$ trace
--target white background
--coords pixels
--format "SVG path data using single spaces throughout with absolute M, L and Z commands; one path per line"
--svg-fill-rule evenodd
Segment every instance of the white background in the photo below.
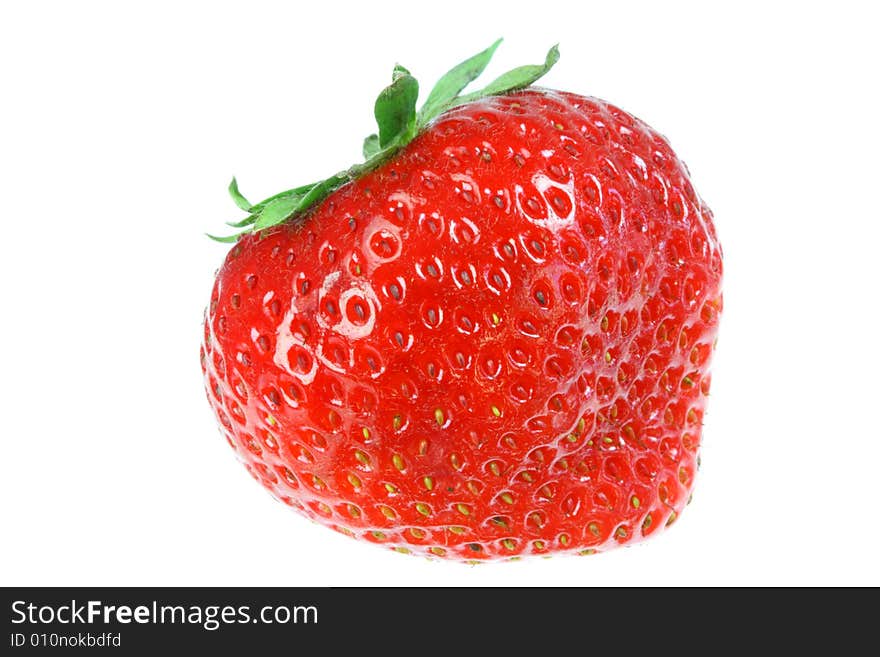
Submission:
M 876 23 L 861 3 L 745 3 L 510 2 L 365 3 L 153 2 L 4 3 L 0 15 L 0 187 L 3 196 L 0 248 L 0 437 L 0 584 L 9 585 L 531 585 L 880 584 L 877 478 L 880 465 L 878 322 L 878 120 Z M 704 436 L 703 463 L 693 503 L 671 531 L 642 545 L 590 558 L 560 558 L 474 567 L 409 557 L 358 543 L 307 521 L 273 500 L 247 475 L 219 434 L 203 394 L 198 352 L 202 311 L 226 249 L 201 235 L 239 216 L 224 190 L 232 173 L 257 198 L 333 172 L 358 160 L 361 140 L 372 128 L 372 102 L 398 60 L 428 85 L 450 66 L 499 37 L 507 37 L 486 77 L 521 63 L 539 62 L 552 42 L 561 42 L 562 59 L 543 84 L 608 99 L 664 132 L 691 170 L 696 187 L 714 210 L 726 257 L 725 309 Z

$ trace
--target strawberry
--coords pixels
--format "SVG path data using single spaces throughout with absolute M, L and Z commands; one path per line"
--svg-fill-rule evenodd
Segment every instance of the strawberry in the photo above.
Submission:
M 466 561 L 566 552 L 586 554 L 636 542 L 673 523 L 689 500 L 697 467 L 711 360 L 721 306 L 721 254 L 710 212 L 694 191 L 687 170 L 661 135 L 629 114 L 601 100 L 529 86 L 556 62 L 555 46 L 543 65 L 516 68 L 479 92 L 461 95 L 463 88 L 481 73 L 498 43 L 448 72 L 416 113 L 417 81 L 401 66 L 375 104 L 379 132 L 365 141 L 366 163 L 252 206 L 231 183 L 230 194 L 248 214 L 217 277 L 204 324 L 202 362 L 209 399 L 226 438 L 250 473 L 285 504 L 341 532 L 402 551 Z

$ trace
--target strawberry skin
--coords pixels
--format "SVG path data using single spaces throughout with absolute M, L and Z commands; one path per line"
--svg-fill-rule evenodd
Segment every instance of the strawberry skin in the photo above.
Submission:
M 251 474 L 277 498 L 312 519 L 353 536 L 404 551 L 465 561 L 565 552 L 590 554 L 657 534 L 674 521 L 688 502 L 696 472 L 711 360 L 721 308 L 721 252 L 709 210 L 694 192 L 686 169 L 663 138 L 640 120 L 600 100 L 540 88 L 465 103 L 443 114 L 387 163 L 335 191 L 303 219 L 240 238 L 218 273 L 205 321 L 202 360 L 209 400 L 228 441 Z

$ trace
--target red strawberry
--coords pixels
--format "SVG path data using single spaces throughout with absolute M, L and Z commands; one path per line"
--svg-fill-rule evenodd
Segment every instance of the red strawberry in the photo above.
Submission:
M 376 104 L 380 132 L 364 144 L 369 161 L 316 185 L 301 187 L 252 207 L 232 184 L 233 197 L 251 214 L 241 225 L 251 227 L 231 250 L 216 280 L 204 329 L 203 364 L 209 397 L 226 437 L 250 473 L 280 499 L 303 514 L 347 534 L 404 551 L 467 560 L 562 552 L 590 553 L 638 541 L 670 525 L 688 502 L 696 470 L 712 353 L 721 305 L 721 253 L 708 208 L 698 199 L 685 169 L 663 137 L 639 120 L 602 100 L 542 89 L 522 89 L 554 64 L 555 48 L 544 66 L 518 68 L 478 94 L 457 95 L 484 68 L 496 45 L 452 70 L 416 116 L 417 83 L 402 67 Z

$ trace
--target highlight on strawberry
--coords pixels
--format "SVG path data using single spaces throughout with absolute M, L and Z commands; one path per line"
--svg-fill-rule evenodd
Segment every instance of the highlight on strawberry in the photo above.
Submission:
M 592 554 L 659 534 L 679 517 L 693 490 L 722 297 L 722 255 L 711 212 L 695 192 L 687 170 L 663 136 L 632 115 L 600 99 L 532 86 L 560 59 L 555 45 L 542 63 L 514 68 L 475 92 L 464 91 L 486 68 L 501 40 L 443 75 L 418 109 L 419 83 L 400 65 L 373 106 L 378 130 L 363 141 L 364 162 L 252 205 L 232 180 L 228 192 L 245 215 L 230 237 L 214 238 L 233 244 L 218 273 L 205 317 L 201 361 L 208 397 L 223 434 L 251 475 L 284 503 L 319 523 L 359 539 L 405 552 L 469 562 L 558 553 Z

